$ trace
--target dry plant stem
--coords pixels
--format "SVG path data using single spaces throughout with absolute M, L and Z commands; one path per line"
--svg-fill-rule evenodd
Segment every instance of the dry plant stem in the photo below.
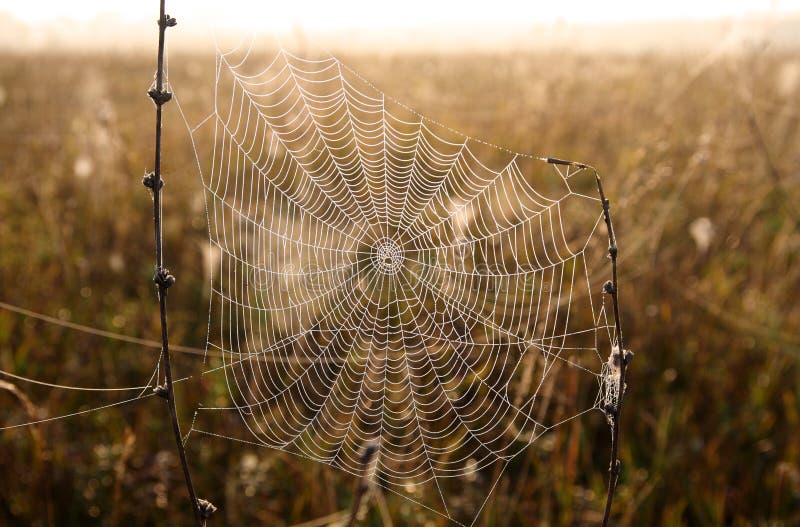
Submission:
M 169 17 L 165 13 L 165 0 L 160 0 L 160 14 L 158 22 L 159 32 L 156 83 L 155 93 L 149 93 L 156 105 L 155 163 L 152 181 L 156 266 L 156 280 L 158 291 L 162 345 L 166 383 L 166 393 L 172 426 L 195 520 L 198 527 L 204 525 L 191 477 L 178 421 L 174 392 L 174 387 L 168 338 L 167 311 L 166 299 L 167 289 L 171 284 L 169 280 L 175 281 L 165 270 L 163 266 L 161 202 L 161 151 L 162 107 L 169 99 L 163 89 L 165 32 L 170 23 Z
M 368 489 L 368 485 L 363 474 L 359 478 L 356 484 L 355 495 L 352 504 L 347 525 L 347 527 L 354 527 L 357 519 L 358 513 L 361 507 L 362 500 Z
M 602 527 L 607 527 L 620 470 L 620 461 L 618 457 L 620 437 L 620 429 L 619 422 L 624 394 L 626 373 L 628 358 L 625 351 L 619 311 L 617 261 L 618 251 L 610 211 L 610 203 L 606 198 L 599 174 L 596 169 L 588 165 L 556 158 L 546 158 L 545 161 L 550 164 L 570 166 L 580 169 L 589 169 L 594 173 L 598 190 L 602 205 L 603 214 L 609 237 L 609 247 L 608 251 L 612 266 L 612 279 L 604 288 L 604 293 L 610 294 L 612 298 L 616 335 L 616 344 L 618 356 L 620 373 L 616 390 L 618 395 L 616 406 L 604 409 L 611 425 L 611 455 L 607 496 L 602 523 Z
M 357 517 L 364 497 L 370 487 L 368 479 L 368 467 L 377 449 L 374 445 L 370 444 L 365 447 L 361 457 L 362 468 L 362 472 L 356 483 L 353 502 L 351 507 L 350 516 L 346 527 L 354 527 L 356 523 Z
M 394 527 L 385 498 L 379 487 L 376 485 L 372 485 L 371 490 L 371 494 L 378 506 L 378 508 L 384 527 Z
M 35 424 L 29 428 L 32 437 L 35 454 L 33 468 L 35 486 L 39 486 L 44 496 L 44 508 L 48 526 L 54 526 L 55 524 L 52 494 L 49 456 L 46 455 L 47 447 L 39 424 Z M 36 421 L 41 418 L 41 410 L 33 404 L 29 397 L 14 384 L 0 379 L 0 392 L 8 392 L 17 400 L 31 421 Z
M 120 509 L 119 505 L 122 501 L 122 487 L 127 465 L 134 450 L 136 439 L 136 435 L 130 427 L 126 427 L 120 457 L 114 469 L 115 479 L 113 490 L 113 505 L 110 523 L 113 527 L 117 527 L 119 524 Z
M 618 394 L 617 404 L 612 409 L 607 409 L 611 423 L 611 455 L 607 496 L 603 519 L 602 526 L 607 527 L 609 521 L 613 499 L 620 470 L 620 462 L 618 456 L 620 437 L 620 428 L 619 424 L 625 387 L 625 381 L 627 365 L 627 361 L 620 319 L 618 294 L 617 257 L 618 251 L 611 218 L 609 202 L 605 196 L 600 177 L 595 170 L 597 185 L 602 204 L 604 217 L 608 232 L 609 240 L 609 254 L 612 265 L 612 275 L 611 286 L 605 290 L 612 298 L 615 325 L 620 373 L 616 390 Z

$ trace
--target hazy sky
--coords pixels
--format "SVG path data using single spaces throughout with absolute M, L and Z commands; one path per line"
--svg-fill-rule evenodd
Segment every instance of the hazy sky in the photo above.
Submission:
M 757 13 L 777 15 L 800 11 L 800 0 L 668 0 L 664 1 L 630 0 L 589 1 L 567 0 L 532 1 L 494 0 L 483 2 L 420 0 L 385 1 L 375 0 L 298 0 L 265 1 L 260 0 L 167 0 L 167 10 L 179 14 L 180 18 L 216 27 L 282 30 L 298 25 L 310 30 L 370 29 L 427 27 L 441 25 L 452 28 L 485 25 L 515 25 L 563 20 L 569 22 L 614 22 L 644 20 L 716 18 L 722 16 L 737 16 Z M 156 0 L 54 0 L 0 0 L 0 10 L 28 22 L 37 22 L 65 17 L 77 20 L 87 20 L 103 14 L 110 14 L 131 22 L 152 18 L 157 6 Z

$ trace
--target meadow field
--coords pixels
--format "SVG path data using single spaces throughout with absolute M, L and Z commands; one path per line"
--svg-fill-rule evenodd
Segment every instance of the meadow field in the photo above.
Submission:
M 426 115 L 465 133 L 517 151 L 592 163 L 603 176 L 619 240 L 621 310 L 629 347 L 634 353 L 622 421 L 622 473 L 614 506 L 614 526 L 790 526 L 800 524 L 800 365 L 800 239 L 797 204 L 800 197 L 800 61 L 797 51 L 755 43 L 729 53 L 581 53 L 559 50 L 532 53 L 345 55 L 340 58 L 384 91 Z M 159 338 L 158 313 L 153 285 L 152 204 L 140 178 L 152 166 L 153 110 L 146 93 L 155 65 L 151 55 L 53 52 L 3 54 L 0 67 L 0 302 L 69 322 L 144 339 Z M 0 521 L 7 526 L 192 525 L 186 493 L 164 402 L 153 396 L 126 405 L 0 432 Z M 230 441 L 192 439 L 186 443 L 197 489 L 221 509 L 208 525 L 297 525 L 328 525 L 349 508 L 354 484 L 352 476 L 281 452 Z M 596 412 L 559 428 L 516 460 L 497 485 L 475 525 L 598 525 L 603 513 L 610 435 L 603 414 Z M 62 327 L 4 307 L 0 309 L 0 370 L 60 386 L 138 386 L 150 373 L 159 350 Z M 170 342 L 202 348 L 206 343 L 208 290 L 206 209 L 194 154 L 182 119 L 174 105 L 165 109 L 165 259 L 179 280 L 170 293 Z M 0 376 L 0 427 L 58 416 L 122 400 L 126 395 L 72 391 Z M 170 58 L 170 80 L 185 110 L 197 112 L 211 102 L 214 57 L 175 52 Z M 370 507 L 363 525 L 433 525 L 448 522 L 388 492 Z M 190 381 L 177 388 L 181 425 L 187 429 L 199 401 L 221 387 Z M 198 371 L 202 355 L 175 353 L 177 377 Z

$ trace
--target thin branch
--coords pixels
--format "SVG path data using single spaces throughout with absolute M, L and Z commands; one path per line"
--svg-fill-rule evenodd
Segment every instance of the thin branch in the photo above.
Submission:
M 164 89 L 164 49 L 166 28 L 176 26 L 176 20 L 165 13 L 165 0 L 160 0 L 160 7 L 158 23 L 159 30 L 156 84 L 148 93 L 156 105 L 155 159 L 154 171 L 144 177 L 143 184 L 152 190 L 153 198 L 156 268 L 154 280 L 158 287 L 162 347 L 163 353 L 166 384 L 156 388 L 156 394 L 167 399 L 173 431 L 196 524 L 201 527 L 205 524 L 205 519 L 217 509 L 207 501 L 197 499 L 190 472 L 182 439 L 177 413 L 174 392 L 174 386 L 168 337 L 167 312 L 167 289 L 175 283 L 175 279 L 163 265 L 161 194 L 163 183 L 161 176 L 161 150 L 162 106 L 171 100 L 172 94 Z
M 369 466 L 374 456 L 377 452 L 377 444 L 370 442 L 365 445 L 360 459 L 362 467 L 362 471 L 361 475 L 356 482 L 354 493 L 354 497 L 350 512 L 350 516 L 346 527 L 355 527 L 358 514 L 360 510 L 363 499 L 365 495 L 370 488 L 370 483 L 368 479 Z
M 610 211 L 610 204 L 605 195 L 599 175 L 595 169 L 595 177 L 602 204 L 604 217 L 608 232 L 609 242 L 609 252 L 612 268 L 612 280 L 604 285 L 604 293 L 611 295 L 616 329 L 616 352 L 612 351 L 612 363 L 619 368 L 619 375 L 617 380 L 615 404 L 605 409 L 611 428 L 611 457 L 609 471 L 608 489 L 602 527 L 607 527 L 620 470 L 621 462 L 618 457 L 620 438 L 620 418 L 626 385 L 625 381 L 627 366 L 633 355 L 625 350 L 620 318 L 618 290 L 617 256 L 618 252 Z
M 51 480 L 50 456 L 46 455 L 47 445 L 39 425 L 35 424 L 29 428 L 33 441 L 34 453 L 34 463 L 33 467 L 35 475 L 33 479 L 40 486 L 45 498 L 44 508 L 48 526 L 55 526 Z M 14 384 L 0 379 L 0 392 L 8 392 L 17 400 L 24 410 L 30 421 L 37 422 L 41 417 L 41 410 L 31 401 L 29 397 Z
M 604 218 L 608 233 L 609 243 L 608 253 L 611 260 L 612 272 L 612 279 L 604 284 L 603 292 L 611 296 L 613 305 L 613 312 L 616 334 L 616 345 L 612 347 L 611 358 L 612 366 L 618 369 L 619 373 L 616 386 L 608 388 L 615 390 L 616 397 L 612 398 L 613 403 L 604 408 L 611 430 L 611 456 L 607 494 L 602 523 L 602 527 L 607 527 L 609 521 L 621 465 L 619 458 L 620 428 L 619 424 L 626 384 L 626 371 L 633 354 L 625 349 L 620 316 L 618 290 L 618 277 L 617 264 L 618 250 L 610 210 L 610 202 L 606 197 L 598 171 L 594 167 L 584 164 L 556 158 L 545 158 L 546 162 L 551 164 L 572 166 L 579 169 L 589 169 L 594 173 L 603 211 Z
M 386 527 L 394 527 L 386 500 L 379 486 L 374 482 L 372 482 L 370 495 L 374 499 L 378 506 L 378 510 L 380 514 L 383 526 Z

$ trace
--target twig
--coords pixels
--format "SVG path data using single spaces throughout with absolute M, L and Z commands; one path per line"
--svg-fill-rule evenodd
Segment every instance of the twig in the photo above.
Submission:
M 618 292 L 618 284 L 617 261 L 618 250 L 611 217 L 609 200 L 606 199 L 599 175 L 595 169 L 595 176 L 603 210 L 604 217 L 608 232 L 609 242 L 609 254 L 612 266 L 612 280 L 604 285 L 604 292 L 610 295 L 612 299 L 616 331 L 616 354 L 612 349 L 612 361 L 619 369 L 619 376 L 617 380 L 615 404 L 604 409 L 611 427 L 611 458 L 609 472 L 608 490 L 602 525 L 603 527 L 607 527 L 620 470 L 621 462 L 618 457 L 620 437 L 620 428 L 619 423 L 626 384 L 625 381 L 627 365 L 632 357 L 632 354 L 625 350 L 620 318 Z
M 44 509 L 48 527 L 55 525 L 51 481 L 50 474 L 50 457 L 47 453 L 47 445 L 38 424 L 29 428 L 33 441 L 35 454 L 34 459 L 35 480 L 42 488 L 45 499 Z M 0 392 L 5 391 L 12 395 L 20 404 L 30 420 L 35 422 L 41 418 L 39 408 L 31 401 L 29 397 L 14 384 L 0 379 Z
M 381 519 L 384 527 L 394 527 L 394 525 L 383 493 L 378 486 L 373 482 L 371 485 L 371 495 L 377 504 Z
M 347 527 L 354 527 L 356 523 L 358 513 L 364 496 L 370 488 L 367 478 L 368 474 L 368 468 L 373 457 L 377 451 L 377 445 L 371 442 L 365 446 L 360 459 L 362 467 L 362 472 L 356 483 L 354 493 L 354 497 L 351 508 L 350 515 Z
M 143 184 L 152 190 L 153 198 L 156 269 L 154 278 L 158 291 L 162 345 L 166 383 L 156 388 L 156 394 L 167 399 L 173 431 L 197 527 L 202 527 L 206 520 L 216 509 L 210 502 L 197 499 L 188 464 L 180 430 L 176 409 L 170 351 L 169 348 L 166 303 L 167 289 L 175 283 L 175 279 L 163 265 L 161 201 L 161 192 L 163 185 L 161 174 L 161 150 L 162 106 L 172 99 L 172 93 L 164 89 L 164 49 L 166 28 L 176 26 L 176 20 L 165 13 L 165 0 L 160 0 L 160 7 L 158 23 L 159 30 L 156 86 L 147 92 L 156 105 L 155 164 L 154 171 L 144 176 Z
M 566 165 L 581 169 L 590 169 L 594 174 L 602 206 L 604 218 L 608 233 L 609 243 L 608 253 L 611 260 L 612 270 L 612 279 L 604 284 L 603 292 L 611 296 L 612 300 L 616 334 L 616 346 L 612 346 L 611 361 L 613 367 L 618 368 L 619 373 L 616 386 L 610 389 L 615 390 L 616 397 L 612 398 L 613 403 L 604 408 L 606 416 L 611 428 L 611 456 L 607 494 L 602 523 L 602 527 L 607 527 L 610 517 L 611 509 L 621 466 L 619 458 L 620 428 L 619 423 L 626 384 L 626 371 L 633 354 L 625 349 L 620 317 L 618 291 L 618 279 L 617 264 L 618 250 L 610 212 L 610 202 L 606 197 L 598 171 L 594 167 L 581 163 L 555 158 L 544 158 L 545 162 L 556 165 Z

